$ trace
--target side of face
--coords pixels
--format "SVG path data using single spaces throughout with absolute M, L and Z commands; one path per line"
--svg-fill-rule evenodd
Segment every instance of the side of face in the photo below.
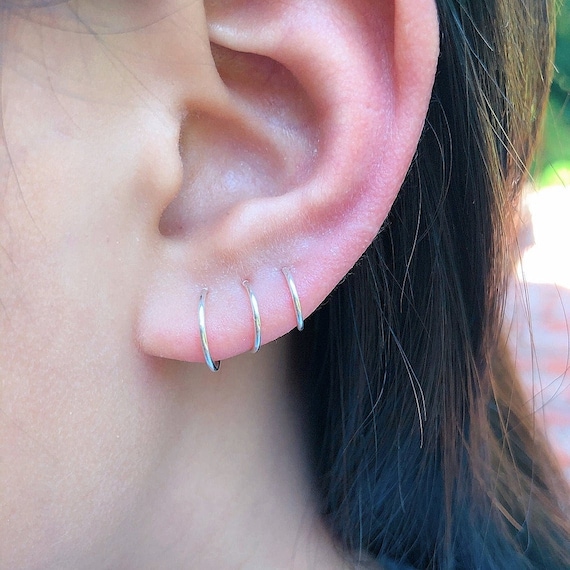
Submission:
M 195 402 L 195 417 L 208 416 L 208 401 L 201 390 L 211 379 L 203 361 L 195 313 L 201 289 L 209 286 L 208 327 L 213 358 L 230 359 L 249 350 L 252 341 L 251 308 L 241 281 L 248 278 L 258 297 L 265 344 L 284 335 L 297 325 L 282 268 L 291 266 L 306 316 L 316 309 L 369 245 L 390 208 L 416 149 L 430 96 L 438 50 L 437 16 L 430 0 L 403 0 L 387 5 L 361 0 L 322 0 L 277 2 L 168 0 L 159 2 L 77 0 L 30 8 L 19 5 L 1 9 L 2 138 L 0 142 L 0 550 L 4 568 L 103 568 L 108 550 L 124 554 L 135 548 L 141 498 L 150 493 L 156 474 L 173 451 L 182 402 Z M 239 364 L 223 363 L 228 379 Z
M 177 183 L 180 172 L 178 146 L 181 90 L 193 94 L 178 78 L 181 67 L 206 89 L 208 80 L 199 70 L 210 62 L 203 16 L 198 3 L 145 3 L 140 9 L 133 3 L 76 3 L 63 3 L 47 9 L 18 10 L 2 15 L 2 140 L 0 144 L 0 292 L 0 551 L 4 568 L 87 568 L 101 568 L 101 544 L 108 544 L 117 533 L 128 541 L 127 530 L 138 495 L 144 492 L 150 474 L 160 460 L 164 445 L 169 385 L 156 383 L 156 375 L 137 345 L 133 331 L 140 294 L 138 286 L 147 271 L 153 244 L 148 229 L 160 189 Z M 82 553 L 85 559 L 72 560 L 75 552 Z

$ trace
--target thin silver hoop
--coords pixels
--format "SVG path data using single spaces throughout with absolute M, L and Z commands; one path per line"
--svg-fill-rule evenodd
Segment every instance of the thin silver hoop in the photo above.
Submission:
M 283 268 L 282 271 L 286 279 L 292 299 L 293 304 L 296 316 L 297 324 L 297 330 L 302 331 L 304 327 L 304 321 L 302 312 L 301 305 L 296 286 L 289 268 Z
M 254 326 L 254 340 L 253 347 L 251 351 L 252 353 L 256 353 L 259 349 L 261 345 L 261 320 L 257 300 L 251 288 L 249 281 L 243 280 L 243 285 L 248 293 L 251 306 Z
M 220 361 L 214 361 L 211 356 L 209 348 L 206 330 L 205 313 L 205 302 L 208 291 L 208 289 L 204 288 L 201 293 L 198 311 L 198 316 L 200 336 L 205 362 L 207 364 L 211 371 L 215 372 L 219 370 L 220 365 Z

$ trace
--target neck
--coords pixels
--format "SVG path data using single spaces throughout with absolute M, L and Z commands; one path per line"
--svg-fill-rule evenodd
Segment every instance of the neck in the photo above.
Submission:
M 224 363 L 219 373 L 214 375 L 200 367 L 196 378 L 188 378 L 188 369 L 182 364 L 170 363 L 161 371 L 163 386 L 168 386 L 173 404 L 168 417 L 170 437 L 164 446 L 144 496 L 124 529 L 116 534 L 122 538 L 116 548 L 126 553 L 119 567 L 140 569 L 171 568 L 229 569 L 240 568 L 334 569 L 346 567 L 325 530 L 316 509 L 307 468 L 299 419 L 290 390 L 290 374 L 283 363 L 288 361 L 287 343 L 282 341 L 265 346 L 257 355 L 247 355 Z

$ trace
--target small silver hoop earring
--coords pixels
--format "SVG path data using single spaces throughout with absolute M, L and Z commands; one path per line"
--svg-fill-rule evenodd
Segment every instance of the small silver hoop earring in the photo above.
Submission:
M 248 294 L 252 311 L 253 320 L 254 326 L 254 340 L 253 347 L 251 352 L 256 353 L 259 349 L 261 345 L 261 320 L 257 300 L 251 288 L 249 281 L 243 280 L 243 285 L 246 290 Z
M 286 279 L 292 299 L 296 317 L 297 323 L 297 330 L 302 331 L 304 327 L 304 321 L 302 312 L 301 305 L 296 286 L 289 268 L 283 268 L 282 271 Z
M 208 291 L 208 289 L 204 288 L 201 293 L 199 304 L 198 315 L 199 327 L 200 335 L 205 362 L 207 364 L 211 371 L 215 372 L 219 370 L 220 365 L 220 361 L 214 361 L 211 356 L 209 348 L 206 330 L 205 315 L 205 302 Z

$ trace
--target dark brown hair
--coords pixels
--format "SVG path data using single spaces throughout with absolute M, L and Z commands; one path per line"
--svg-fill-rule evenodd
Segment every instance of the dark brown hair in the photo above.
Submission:
M 378 561 L 422 568 L 570 568 L 570 534 L 564 482 L 542 441 L 534 431 L 531 411 L 525 405 L 501 333 L 502 311 L 512 255 L 513 227 L 520 191 L 538 134 L 551 78 L 553 5 L 547 0 L 440 0 L 441 55 L 425 130 L 403 188 L 380 234 L 355 268 L 308 323 L 302 349 L 306 357 L 308 415 L 312 429 L 316 480 L 323 497 L 323 513 L 346 551 L 371 553 Z

